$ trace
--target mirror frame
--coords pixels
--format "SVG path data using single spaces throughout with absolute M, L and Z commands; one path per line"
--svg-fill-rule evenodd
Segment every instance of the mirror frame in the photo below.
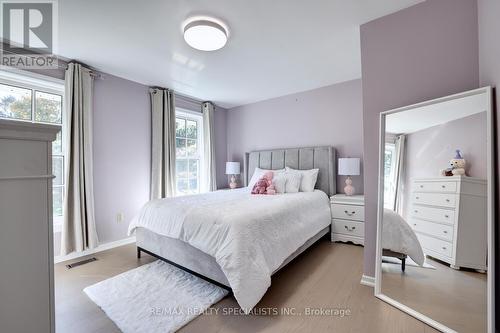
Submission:
M 492 87 L 485 87 L 427 101 L 387 111 L 380 113 L 379 151 L 379 155 L 377 224 L 376 255 L 375 278 L 375 284 L 374 293 L 376 297 L 384 301 L 408 314 L 438 330 L 451 333 L 456 331 L 433 319 L 383 294 L 381 289 L 382 279 L 382 269 L 381 265 L 382 257 L 382 229 L 384 186 L 384 171 L 385 121 L 387 115 L 444 102 L 473 95 L 484 94 L 488 100 L 487 113 L 487 175 L 488 179 L 487 188 L 487 193 L 488 197 L 487 201 L 488 209 L 487 216 L 488 264 L 487 287 L 487 333 L 494 333 L 495 308 L 494 299 L 495 287 L 494 283 L 495 267 L 494 249 L 495 243 L 495 231 L 493 222 L 495 217 L 495 188 L 496 180 L 494 171 L 495 159 L 494 140 L 495 126 L 493 122 L 493 112 Z

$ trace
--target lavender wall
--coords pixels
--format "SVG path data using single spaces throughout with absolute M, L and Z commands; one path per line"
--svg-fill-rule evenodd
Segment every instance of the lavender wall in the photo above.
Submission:
M 361 79 L 333 85 L 309 91 L 303 92 L 242 106 L 229 110 L 227 114 L 227 125 L 228 159 L 242 162 L 244 153 L 253 150 L 289 147 L 300 147 L 320 145 L 330 145 L 335 146 L 339 157 L 362 157 L 362 104 Z M 354 185 L 360 194 L 363 190 L 362 176 L 353 177 Z M 339 176 L 337 190 L 342 192 L 344 178 Z
M 500 21 L 498 16 L 500 12 L 500 1 L 496 0 L 478 0 L 479 32 L 479 53 L 480 83 L 482 86 L 489 85 L 496 86 L 496 111 L 499 111 L 498 103 L 500 100 L 499 86 L 500 88 L 500 44 L 497 37 L 500 36 Z M 500 163 L 498 163 L 498 151 L 500 118 L 497 113 L 496 118 L 496 143 L 497 147 L 496 152 L 497 156 L 496 191 L 496 212 L 497 220 L 500 213 L 499 209 L 500 205 L 499 185 L 500 177 Z M 500 266 L 500 252 L 499 229 L 497 226 L 496 231 L 496 264 L 495 281 L 498 281 Z M 496 299 L 500 299 L 500 287 L 495 287 Z M 500 307 L 496 306 L 496 318 L 500 318 Z
M 412 7 L 370 22 L 361 26 L 361 47 L 363 90 L 363 139 L 365 170 L 364 180 L 366 213 L 365 236 L 364 275 L 374 276 L 375 268 L 375 252 L 377 200 L 379 113 L 386 110 L 479 87 L 478 53 L 478 22 L 476 1 L 466 0 L 429 0 Z
M 455 149 L 460 148 L 463 156 L 467 162 L 466 172 L 468 176 L 487 179 L 487 169 L 486 112 L 482 112 L 477 114 L 412 133 L 407 135 L 405 172 L 406 170 L 405 185 L 406 183 L 403 199 L 410 198 L 411 190 L 411 180 L 414 178 L 424 178 L 437 177 L 439 174 L 439 170 L 444 169 L 449 167 L 449 160 L 455 156 Z M 408 217 L 408 211 L 410 208 L 410 200 L 404 200 L 403 216 Z
M 150 169 L 150 104 L 148 87 L 140 84 L 110 75 L 106 75 L 103 79 L 95 79 L 94 98 L 94 179 L 95 215 L 98 235 L 100 244 L 125 238 L 129 221 L 149 199 Z M 120 212 L 124 214 L 124 221 L 118 223 L 115 216 Z

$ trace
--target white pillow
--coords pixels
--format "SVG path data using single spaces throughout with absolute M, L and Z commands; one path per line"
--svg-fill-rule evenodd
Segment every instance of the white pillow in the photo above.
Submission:
M 257 167 L 258 168 L 255 168 L 254 172 L 248 184 L 248 188 L 252 189 L 257 182 L 266 172 L 271 171 L 274 173 L 273 178 L 279 174 L 285 172 L 285 169 L 271 170 L 266 169 L 262 169 Z
M 296 172 L 286 172 L 284 173 L 286 180 L 285 189 L 285 193 L 295 193 L 299 192 L 301 181 L 302 176 L 300 173 Z
M 289 167 L 286 167 L 286 171 L 289 172 L 295 172 L 301 174 L 301 178 L 300 191 L 303 192 L 313 192 L 316 184 L 319 171 L 319 169 L 299 170 L 293 169 Z
M 286 187 L 286 173 L 280 173 L 275 177 L 273 179 L 273 184 L 275 188 L 276 192 L 276 193 L 280 194 L 285 193 Z

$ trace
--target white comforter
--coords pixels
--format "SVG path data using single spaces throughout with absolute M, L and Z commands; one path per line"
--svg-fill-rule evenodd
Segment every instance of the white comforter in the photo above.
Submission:
M 330 210 L 328 196 L 323 191 L 291 193 L 276 195 L 252 195 L 245 189 L 218 191 L 205 194 L 149 201 L 142 209 L 138 216 L 130 223 L 129 235 L 138 227 L 146 228 L 156 233 L 181 240 L 214 257 L 227 277 L 236 299 L 246 314 L 257 304 L 271 284 L 271 274 L 282 264 L 284 260 L 313 236 L 330 224 Z
M 425 258 L 423 251 L 416 235 L 409 225 L 400 215 L 389 209 L 384 209 L 382 232 L 382 245 L 383 249 L 387 249 L 408 255 L 411 259 L 421 266 L 424 264 Z

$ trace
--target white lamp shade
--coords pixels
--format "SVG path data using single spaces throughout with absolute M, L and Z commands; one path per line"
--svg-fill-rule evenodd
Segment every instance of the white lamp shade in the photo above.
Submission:
M 360 159 L 358 158 L 339 158 L 338 161 L 338 175 L 348 175 L 346 176 L 360 175 Z
M 240 163 L 238 162 L 226 162 L 226 174 L 229 175 L 236 175 L 240 174 Z

